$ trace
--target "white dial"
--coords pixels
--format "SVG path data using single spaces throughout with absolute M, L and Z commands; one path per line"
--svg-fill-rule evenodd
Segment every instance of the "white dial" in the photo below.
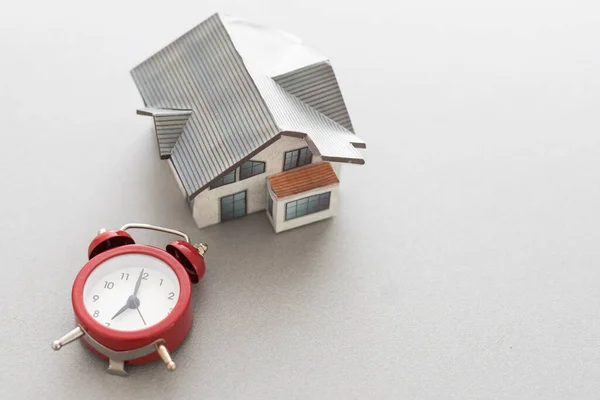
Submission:
M 132 331 L 144 329 L 156 324 L 165 318 L 175 306 L 179 298 L 180 288 L 177 276 L 170 266 L 161 260 L 148 254 L 132 253 L 112 257 L 96 267 L 92 272 L 85 283 L 83 292 L 84 302 L 87 312 L 99 322 L 109 328 L 122 331 Z

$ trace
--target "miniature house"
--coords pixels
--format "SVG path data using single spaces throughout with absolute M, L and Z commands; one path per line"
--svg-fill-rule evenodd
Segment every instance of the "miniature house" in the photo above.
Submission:
M 365 164 L 359 149 L 365 148 L 365 143 L 355 135 L 335 74 L 328 60 L 306 47 L 297 39 L 285 33 L 220 14 L 215 14 L 132 70 L 132 75 L 146 107 L 138 110 L 139 114 L 153 117 L 160 157 L 169 161 L 182 191 L 189 202 L 196 222 L 200 228 L 265 210 L 276 232 L 282 231 L 334 216 L 337 208 L 340 164 L 344 163 Z

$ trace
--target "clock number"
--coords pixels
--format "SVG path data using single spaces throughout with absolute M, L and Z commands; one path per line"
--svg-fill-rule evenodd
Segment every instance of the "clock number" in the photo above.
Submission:
M 168 298 L 168 299 L 173 300 L 174 298 L 174 292 L 170 292 Z
M 95 310 L 97 311 L 94 311 L 93 316 L 95 318 L 97 318 L 99 315 L 99 310 Z
M 163 282 L 163 279 L 160 279 L 160 285 L 158 286 L 162 286 Z
M 129 278 L 129 273 L 121 273 L 121 280 L 128 280 Z
M 147 280 L 149 275 L 149 273 L 145 272 L 144 272 L 142 276 L 143 281 L 144 280 Z
M 93 298 L 93 302 L 96 302 L 99 298 L 99 296 L 98 295 L 94 295 Z
M 168 312 L 166 313 L 169 314 L 170 314 L 173 308 L 169 308 Z
M 115 288 L 114 287 L 114 282 L 105 281 L 104 288 L 111 289 Z
M 107 322 L 105 323 L 106 327 L 109 327 L 111 325 L 109 324 L 111 323 Z

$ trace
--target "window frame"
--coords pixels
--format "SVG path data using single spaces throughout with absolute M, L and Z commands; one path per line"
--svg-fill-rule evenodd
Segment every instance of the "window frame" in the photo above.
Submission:
M 248 199 L 247 190 L 242 190 L 242 191 L 227 195 L 223 196 L 219 198 L 219 222 L 221 223 L 230 221 L 238 219 L 244 217 L 248 215 L 248 203 L 247 205 Z M 233 206 L 233 211 L 232 218 L 223 220 L 223 213 L 222 208 L 223 206 L 222 201 L 224 198 L 231 197 L 233 198 L 232 204 L 235 204 L 235 195 L 239 194 L 244 192 L 244 215 L 239 217 L 235 217 L 235 206 Z
M 296 200 L 290 201 L 285 205 L 285 212 L 284 221 L 288 221 L 302 217 L 314 214 L 331 209 L 330 208 L 331 202 L 331 191 L 329 191 L 301 198 Z M 306 213 L 297 216 L 298 202 L 306 199 Z M 317 208 L 315 211 L 309 212 L 309 206 L 311 198 L 316 198 Z M 294 217 L 289 217 L 288 212 L 289 207 L 293 202 L 296 209 Z M 323 195 L 327 195 L 327 208 L 321 208 L 321 196 L 325 196 Z
M 220 187 L 232 184 L 238 181 L 237 178 L 237 168 L 232 171 L 212 181 L 209 185 L 210 190 L 216 189 Z M 224 180 L 225 176 L 231 175 L 233 172 L 234 179 L 232 182 L 224 183 Z M 216 182 L 217 181 L 221 181 L 222 183 L 216 186 L 214 182 Z
M 284 153 L 282 171 L 287 171 L 303 166 L 312 164 L 313 158 L 313 154 L 309 147 L 307 146 L 303 146 L 305 147 L 295 149 L 293 150 L 285 151 Z M 286 155 L 289 153 L 295 153 L 293 152 L 298 152 L 298 156 L 296 160 L 295 166 L 291 167 L 292 168 L 285 169 L 286 159 Z M 303 150 L 306 149 L 310 154 L 310 158 L 308 163 L 301 165 L 299 165 L 300 158 L 300 154 L 301 150 Z
M 269 192 L 268 194 L 267 192 L 268 200 L 267 211 L 269 215 L 273 218 L 273 212 L 274 202 L 272 197 Z
M 241 181 L 247 179 L 266 173 L 266 162 L 264 161 L 249 160 L 242 163 L 239 167 L 239 181 Z M 263 166 L 263 170 L 261 173 L 255 174 L 251 174 L 251 175 L 247 177 L 243 177 L 242 175 L 243 165 L 247 163 L 254 163 L 250 168 L 251 172 L 252 172 L 255 166 L 254 164 L 262 164 Z

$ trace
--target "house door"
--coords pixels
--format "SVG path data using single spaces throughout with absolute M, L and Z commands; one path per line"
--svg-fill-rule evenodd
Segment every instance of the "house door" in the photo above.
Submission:
M 246 190 L 232 195 L 223 197 L 220 199 L 221 207 L 221 222 L 223 222 L 237 218 L 242 217 L 246 215 Z

